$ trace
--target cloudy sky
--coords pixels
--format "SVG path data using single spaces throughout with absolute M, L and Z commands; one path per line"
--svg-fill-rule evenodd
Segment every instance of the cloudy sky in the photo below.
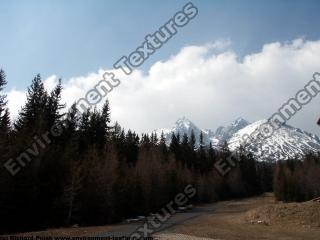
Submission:
M 185 27 L 179 30 L 178 34 L 146 61 L 144 65 L 128 77 L 119 72 L 115 72 L 121 83 L 109 96 L 111 104 L 113 120 L 118 120 L 126 129 L 130 128 L 140 132 L 171 126 L 178 117 L 187 116 L 200 127 L 214 129 L 220 125 L 227 124 L 240 116 L 251 121 L 267 118 L 309 81 L 313 73 L 320 70 L 320 33 L 318 25 L 320 21 L 319 8 L 320 4 L 315 1 L 268 1 L 263 2 L 249 1 L 194 1 L 199 10 L 199 15 Z M 0 6 L 0 67 L 6 71 L 9 83 L 7 89 L 10 110 L 14 118 L 25 100 L 25 90 L 35 74 L 40 73 L 45 80 L 46 87 L 50 90 L 61 76 L 64 87 L 63 100 L 69 105 L 85 95 L 86 91 L 99 81 L 104 71 L 112 69 L 112 65 L 123 55 L 127 55 L 143 42 L 144 36 L 155 31 L 181 9 L 186 2 L 182 1 L 160 1 L 156 2 L 138 1 L 134 4 L 127 1 L 1 1 Z M 314 124 L 320 115 L 319 96 L 300 111 L 289 123 L 320 135 L 319 128 Z

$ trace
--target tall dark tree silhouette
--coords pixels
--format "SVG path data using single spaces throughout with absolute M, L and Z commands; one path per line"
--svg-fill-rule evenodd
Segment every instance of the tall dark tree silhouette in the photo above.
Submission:
M 7 103 L 6 96 L 3 92 L 5 87 L 7 83 L 5 74 L 3 70 L 0 70 L 0 162 L 1 166 L 3 166 L 9 160 L 10 154 L 10 141 L 9 137 L 10 131 L 10 120 L 9 111 L 7 107 Z M 14 222 L 14 217 L 12 217 L 10 209 L 15 208 L 11 198 L 13 194 L 13 182 L 11 177 L 8 172 L 4 172 L 4 167 L 1 167 L 0 170 L 0 215 L 3 219 L 1 222 L 0 231 L 1 233 L 1 228 L 10 228 Z M 3 221 L 5 219 L 8 221 Z
M 165 139 L 163 131 L 162 130 L 160 138 L 159 145 L 160 150 L 163 155 L 165 161 L 169 160 L 168 159 L 168 149 L 166 143 L 166 139 Z
M 61 79 L 59 79 L 57 86 L 54 88 L 48 97 L 46 109 L 47 124 L 50 126 L 52 126 L 55 124 L 61 124 L 62 119 L 65 114 L 62 113 L 62 111 L 65 107 L 66 105 L 61 103 L 61 98 L 62 88 Z
M 201 173 L 208 171 L 208 164 L 207 157 L 205 149 L 205 145 L 203 137 L 203 133 L 201 130 L 199 138 L 199 145 L 198 154 L 199 154 L 197 163 L 196 167 L 201 171 Z
M 3 92 L 4 89 L 7 83 L 5 74 L 3 70 L 0 70 L 0 141 L 3 140 L 5 140 L 10 129 L 10 120 L 9 111 L 7 107 L 7 103 L 6 96 Z M 0 144 L 3 146 L 5 144 L 0 142 Z
M 269 174 L 262 174 L 259 178 L 256 170 L 257 166 L 253 158 L 243 152 L 241 162 L 229 175 L 222 177 L 215 171 L 213 164 L 218 160 L 227 158 L 230 154 L 227 144 L 214 151 L 212 144 L 207 147 L 201 132 L 199 144 L 192 130 L 190 137 L 186 134 L 180 137 L 179 133 L 172 133 L 171 142 L 168 147 L 163 132 L 159 140 L 157 134 L 142 134 L 141 141 L 138 134 L 130 130 L 126 131 L 118 124 L 111 126 L 109 102 L 107 100 L 101 109 L 97 107 L 80 114 L 75 103 L 67 111 L 61 101 L 62 85 L 60 80 L 51 93 L 46 91 L 39 75 L 34 78 L 27 92 L 27 101 L 20 111 L 12 129 L 4 90 L 6 80 L 4 72 L 0 70 L 0 158 L 2 166 L 9 158 L 22 166 L 20 172 L 13 178 L 5 168 L 0 168 L 0 232 L 30 231 L 42 228 L 68 226 L 76 223 L 83 225 L 101 225 L 157 211 L 169 202 L 189 184 L 197 188 L 197 195 L 191 201 L 195 203 L 211 202 L 218 199 L 252 195 L 259 193 L 257 186 L 268 184 Z M 283 177 L 276 176 L 275 180 L 278 184 L 276 196 L 286 199 L 304 199 L 313 195 L 320 189 L 316 182 L 319 175 L 319 156 L 309 156 L 304 166 L 295 161 L 283 166 Z M 38 143 L 44 133 L 50 140 L 46 146 Z M 61 134 L 52 134 L 52 126 L 60 128 Z M 293 183 L 298 183 L 299 187 L 295 188 Z
M 208 169 L 209 171 L 213 169 L 214 165 L 214 164 L 216 161 L 216 152 L 213 147 L 211 142 L 209 143 L 208 156 Z
M 39 74 L 33 79 L 31 86 L 27 89 L 27 99 L 26 103 L 20 112 L 17 120 L 14 125 L 16 130 L 22 132 L 23 130 L 23 134 L 30 133 L 27 135 L 32 135 L 43 132 L 49 128 L 48 124 L 47 127 L 45 121 L 47 117 L 46 112 L 48 100 L 48 95 L 44 88 L 43 83 Z
M 180 136 L 178 132 L 177 136 L 175 133 L 172 133 L 170 146 L 169 147 L 170 151 L 174 154 L 175 158 L 177 161 L 181 161 L 181 157 L 180 153 L 181 155 L 180 142 Z
M 193 130 L 192 128 L 191 133 L 189 143 L 192 150 L 195 150 L 196 140 L 195 135 Z

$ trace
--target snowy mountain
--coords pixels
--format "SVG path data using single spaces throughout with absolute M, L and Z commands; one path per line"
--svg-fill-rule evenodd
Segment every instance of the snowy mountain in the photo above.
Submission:
M 245 127 L 250 124 L 249 122 L 242 118 L 237 118 L 234 122 L 229 125 L 225 127 L 221 126 L 217 128 L 214 135 L 212 135 L 210 139 L 214 142 L 217 142 L 218 139 L 218 144 L 221 144 L 228 140 L 237 132 L 241 129 Z
M 296 156 L 300 157 L 309 152 L 315 152 L 320 151 L 320 141 L 319 137 L 288 125 L 285 124 L 274 132 L 272 136 L 266 139 L 257 139 L 253 136 L 253 140 L 246 144 L 246 149 L 252 153 L 257 159 L 262 161 L 269 160 L 284 160 Z M 231 150 L 236 150 L 242 142 L 242 136 L 245 134 L 256 136 L 258 132 L 257 129 L 268 120 L 261 120 L 250 124 L 249 122 L 242 118 L 238 118 L 233 122 L 225 127 L 223 126 L 218 127 L 215 131 L 210 129 L 206 129 L 202 130 L 188 119 L 184 117 L 177 120 L 173 127 L 154 130 L 159 137 L 163 131 L 167 144 L 170 144 L 172 133 L 178 134 L 182 137 L 185 132 L 190 137 L 192 129 L 196 138 L 196 145 L 199 145 L 199 140 L 200 132 L 202 131 L 205 144 L 209 145 L 210 141 L 214 147 L 219 148 L 223 143 L 227 142 Z
M 277 130 L 268 138 L 264 139 L 260 139 L 256 137 L 259 131 L 258 130 L 261 125 L 267 122 L 267 120 L 261 120 L 248 125 L 237 132 L 229 139 L 228 144 L 230 149 L 233 150 L 237 149 L 242 141 L 242 137 L 245 133 L 253 137 L 245 146 L 257 159 L 265 161 L 269 160 L 272 161 L 276 159 L 287 160 L 285 159 L 296 157 L 294 156 L 301 157 L 309 152 L 315 152 L 320 151 L 320 140 L 317 136 L 285 124 L 283 125 Z
M 175 135 L 179 134 L 181 139 L 185 132 L 190 138 L 192 130 L 194 132 L 196 140 L 196 145 L 199 145 L 200 133 L 203 132 L 203 137 L 204 143 L 208 145 L 210 142 L 209 136 L 203 131 L 195 125 L 195 124 L 185 117 L 182 117 L 176 121 L 173 127 L 169 128 L 158 129 L 154 131 L 159 136 L 161 136 L 162 131 L 163 133 L 167 144 L 170 144 L 171 140 L 172 133 L 175 133 Z

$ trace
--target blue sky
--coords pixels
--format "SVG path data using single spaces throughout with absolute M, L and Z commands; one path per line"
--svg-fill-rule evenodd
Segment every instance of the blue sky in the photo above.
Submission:
M 6 71 L 9 83 L 7 87 L 24 90 L 35 74 L 40 73 L 45 77 L 55 74 L 63 79 L 67 79 L 73 76 L 79 76 L 95 71 L 100 68 L 111 68 L 112 64 L 121 56 L 129 54 L 143 41 L 145 35 L 155 31 L 188 1 L 112 1 L 94 0 L 44 1 L 32 0 L 27 1 L 19 0 L 5 0 L 0 2 L 0 67 Z M 320 22 L 320 1 L 295 1 L 291 0 L 273 1 L 204 1 L 196 0 L 192 2 L 198 7 L 199 11 L 197 18 L 184 28 L 167 44 L 157 52 L 141 67 L 146 71 L 153 63 L 177 53 L 184 45 L 203 44 L 221 39 L 229 39 L 232 43 L 232 47 L 240 57 L 246 54 L 259 51 L 265 43 L 277 41 L 283 42 L 302 37 L 308 40 L 317 40 L 320 36 L 318 23 Z
M 269 117 L 311 79 L 313 73 L 320 70 L 320 1 L 273 0 L 269 1 L 237 0 L 216 1 L 194 0 L 193 4 L 198 8 L 198 15 L 157 51 L 137 70 L 129 76 L 120 76 L 121 85 L 108 96 L 112 111 L 112 119 L 118 121 L 126 129 L 130 128 L 140 132 L 149 132 L 157 128 L 170 127 L 180 116 L 186 116 L 202 128 L 216 129 L 219 125 L 226 125 L 238 117 L 242 117 L 252 122 Z M 123 55 L 128 55 L 144 42 L 145 36 L 153 33 L 181 10 L 187 1 L 171 1 L 167 0 L 151 1 L 136 1 L 70 0 L 66 1 L 30 0 L 1 0 L 0 5 L 0 67 L 6 71 L 8 82 L 7 91 L 11 115 L 14 120 L 25 101 L 25 91 L 34 76 L 39 73 L 44 77 L 46 88 L 51 89 L 57 82 L 57 78 L 62 78 L 64 89 L 62 99 L 69 106 L 81 97 L 102 78 L 103 71 L 110 71 L 114 63 Z M 319 128 L 315 123 L 320 116 L 318 99 L 314 99 L 288 123 L 319 135 Z

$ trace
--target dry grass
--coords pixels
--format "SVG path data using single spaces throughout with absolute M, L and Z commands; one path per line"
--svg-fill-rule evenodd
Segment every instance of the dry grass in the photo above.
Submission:
M 50 229 L 42 231 L 32 232 L 10 234 L 10 236 L 39 236 L 43 237 L 48 236 L 55 237 L 59 236 L 60 237 L 77 237 L 92 236 L 96 235 L 100 233 L 106 232 L 111 230 L 111 226 L 96 226 L 94 227 L 84 227 L 66 228 Z
M 268 194 L 257 198 L 253 198 L 236 201 L 229 201 L 217 203 L 217 208 L 215 212 L 200 218 L 193 220 L 174 229 L 174 232 L 183 234 L 216 239 L 239 240 L 243 240 L 247 239 L 252 240 L 272 240 L 276 239 L 285 240 L 316 240 L 320 239 L 319 217 L 320 211 L 320 204 L 311 202 L 303 203 L 286 204 L 282 203 L 275 203 L 271 194 Z
M 155 239 L 160 240 L 214 240 L 210 238 L 208 238 L 196 237 L 188 235 L 180 234 L 162 234 L 155 236 Z M 218 240 L 219 239 L 214 239 L 216 240 Z
M 320 239 L 320 203 L 316 202 L 294 203 L 285 204 L 275 202 L 272 194 L 267 194 L 259 197 L 239 200 L 220 202 L 214 205 L 215 210 L 214 212 L 192 220 L 180 225 L 169 232 L 160 234 L 161 240 L 203 240 L 210 239 L 233 240 L 275 240 L 316 240 Z M 19 234 L 14 234 L 20 236 L 25 235 L 42 236 L 93 236 L 103 232 L 108 232 L 115 226 L 102 226 L 100 227 L 89 227 L 69 228 L 51 229 L 44 231 Z
M 310 227 L 320 227 L 320 203 L 316 202 L 306 202 L 304 203 L 288 203 L 286 204 L 282 203 L 263 206 L 256 209 L 250 211 L 244 216 L 244 220 L 251 223 L 263 222 L 267 225 L 290 225 Z

